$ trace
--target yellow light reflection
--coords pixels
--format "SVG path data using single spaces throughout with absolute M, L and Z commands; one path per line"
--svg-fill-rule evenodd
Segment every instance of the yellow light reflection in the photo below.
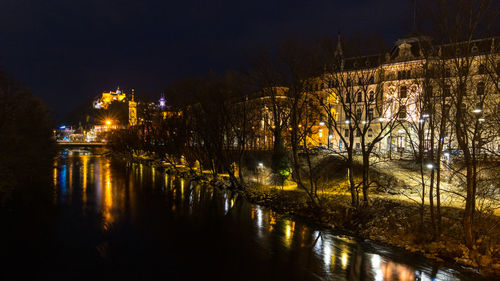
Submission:
M 82 162 L 82 200 L 84 204 L 84 206 L 87 201 L 87 191 L 86 193 L 87 187 L 88 161 L 89 161 L 88 156 L 83 155 L 81 156 Z
M 343 252 L 341 255 L 341 261 L 342 269 L 346 269 L 348 260 L 348 257 L 346 252 Z
M 71 194 L 73 179 L 73 158 L 71 157 L 69 157 L 69 190 Z
M 180 180 L 181 186 L 181 200 L 184 200 L 184 179 L 182 179 Z
M 152 184 L 154 188 L 155 182 L 155 169 L 153 166 L 152 171 Z
M 57 185 L 57 181 L 58 183 L 57 178 L 57 167 L 54 167 L 53 170 L 53 183 L 55 188 Z M 57 190 L 56 188 L 55 190 Z
M 290 247 L 292 243 L 293 234 L 295 229 L 295 222 L 293 222 L 289 220 L 286 220 L 284 221 L 285 225 L 285 243 L 287 247 Z
M 105 168 L 105 175 L 104 196 L 104 207 L 103 211 L 104 223 L 105 223 L 104 228 L 107 229 L 113 221 L 114 219 L 112 213 L 113 201 L 112 194 L 111 177 L 110 164 L 109 162 L 104 166 Z

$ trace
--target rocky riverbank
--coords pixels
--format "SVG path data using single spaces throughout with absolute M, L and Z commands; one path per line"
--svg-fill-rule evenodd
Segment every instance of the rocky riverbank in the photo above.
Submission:
M 500 232 L 496 226 L 500 224 L 500 218 L 492 215 L 481 217 L 477 224 L 480 229 L 479 233 L 486 233 L 478 237 L 475 247 L 470 250 L 463 244 L 462 233 L 461 215 L 462 210 L 454 208 L 443 208 L 442 230 L 440 237 L 433 237 L 431 229 L 422 226 L 420 222 L 419 209 L 417 205 L 402 201 L 385 199 L 378 197 L 372 199 L 369 206 L 359 210 L 355 210 L 350 206 L 348 197 L 343 195 L 329 195 L 321 197 L 321 207 L 316 207 L 309 203 L 306 194 L 299 190 L 288 190 L 256 184 L 247 184 L 245 190 L 237 190 L 249 201 L 269 208 L 283 215 L 340 232 L 373 240 L 382 243 L 402 248 L 410 252 L 419 253 L 438 262 L 454 262 L 462 266 L 475 270 L 492 279 L 500 279 L 500 249 L 499 245 Z M 167 173 L 206 184 L 210 184 L 221 189 L 231 189 L 230 184 L 222 178 L 213 179 L 210 175 L 197 172 L 181 165 L 174 167 L 154 158 L 132 158 L 121 155 L 122 159 L 152 166 L 162 170 Z M 429 214 L 425 214 L 424 225 L 430 225 Z

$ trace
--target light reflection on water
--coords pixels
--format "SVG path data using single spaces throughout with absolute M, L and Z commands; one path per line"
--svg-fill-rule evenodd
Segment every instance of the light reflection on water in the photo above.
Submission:
M 452 269 L 439 269 L 420 258 L 408 257 L 399 253 L 391 254 L 392 250 L 371 244 L 344 236 L 336 236 L 329 231 L 316 228 L 291 220 L 263 207 L 247 203 L 243 198 L 236 193 L 219 191 L 209 186 L 204 186 L 165 174 L 142 164 L 119 165 L 104 156 L 81 155 L 63 156 L 59 157 L 53 176 L 56 187 L 56 195 L 60 204 L 74 204 L 80 202 L 82 211 L 91 208 L 101 214 L 102 230 L 107 231 L 117 224 L 129 218 L 127 214 L 137 216 L 146 205 L 137 206 L 141 197 L 151 193 L 153 197 L 164 199 L 164 206 L 162 210 L 176 220 L 184 221 L 198 218 L 220 222 L 224 218 L 229 218 L 235 223 L 222 227 L 238 227 L 233 231 L 240 231 L 252 237 L 257 246 L 247 245 L 253 251 L 260 249 L 277 256 L 281 262 L 295 264 L 293 270 L 304 271 L 327 280 L 450 280 L 456 280 L 457 276 L 464 278 Z M 267 256 L 262 253 L 262 260 Z M 298 276 L 296 280 L 303 278 Z

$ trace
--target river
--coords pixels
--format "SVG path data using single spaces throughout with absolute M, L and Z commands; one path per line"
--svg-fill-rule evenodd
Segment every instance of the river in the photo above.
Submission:
M 450 265 L 439 265 L 418 255 L 411 254 L 366 240 L 336 234 L 332 232 L 281 216 L 273 211 L 246 201 L 235 193 L 225 192 L 166 174 L 142 164 L 129 164 L 83 150 L 66 150 L 57 157 L 53 171 L 54 202 L 59 208 L 47 242 L 52 250 L 49 261 L 45 261 L 43 279 L 54 280 L 283 280 L 478 280 L 479 276 Z

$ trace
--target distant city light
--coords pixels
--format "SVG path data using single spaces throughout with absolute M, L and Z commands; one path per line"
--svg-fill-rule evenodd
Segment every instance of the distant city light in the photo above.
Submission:
M 110 119 L 109 121 L 108 119 L 106 122 L 107 125 L 110 125 L 111 123 Z
M 433 169 L 434 167 L 434 165 L 430 163 L 425 166 L 429 169 Z
M 474 108 L 473 113 L 480 113 L 483 111 L 480 109 L 475 109 Z
M 348 124 L 350 123 L 350 120 L 346 120 L 345 123 Z
M 64 125 L 62 126 L 61 126 L 58 128 L 62 130 L 67 128 L 66 127 L 65 125 Z
M 324 126 L 326 124 L 322 121 L 320 122 L 319 123 L 320 126 Z
M 261 162 L 259 162 L 258 165 L 260 168 L 263 168 L 263 163 Z

